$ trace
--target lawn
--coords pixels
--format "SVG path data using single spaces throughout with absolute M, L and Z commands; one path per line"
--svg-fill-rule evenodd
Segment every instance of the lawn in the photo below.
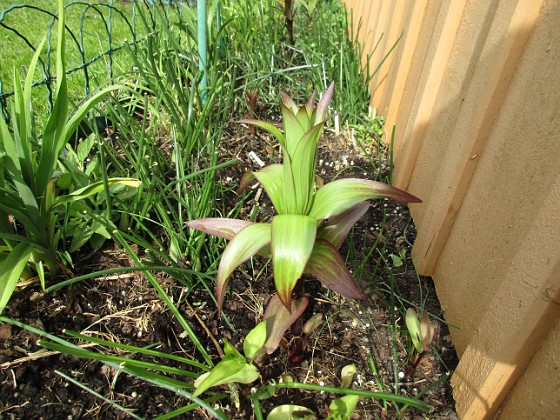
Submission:
M 205 75 L 199 66 L 196 10 L 185 4 L 112 2 L 110 6 L 65 2 L 66 40 L 62 46 L 58 24 L 35 6 L 56 14 L 55 2 L 35 1 L 32 8 L 4 8 L 0 30 L 6 41 L 0 55 L 5 121 L 1 127 L 0 230 L 0 324 L 1 414 L 30 418 L 97 417 L 173 418 L 188 415 L 197 418 L 287 418 L 292 410 L 321 418 L 383 418 L 454 415 L 448 377 L 457 362 L 430 278 L 418 277 L 409 254 L 416 234 L 406 203 L 417 199 L 389 186 L 393 167 L 391 131 L 368 109 L 370 69 L 360 66 L 363 51 L 355 49 L 348 32 L 348 16 L 339 1 L 299 2 L 292 11 L 274 0 L 246 1 L 208 1 L 208 67 Z M 34 51 L 10 28 L 15 29 L 35 47 L 52 31 L 52 35 L 36 57 L 37 71 L 31 72 Z M 410 313 L 426 314 L 416 327 Z M 200 91 L 203 74 L 209 80 L 207 90 Z M 293 35 L 286 23 L 293 12 Z

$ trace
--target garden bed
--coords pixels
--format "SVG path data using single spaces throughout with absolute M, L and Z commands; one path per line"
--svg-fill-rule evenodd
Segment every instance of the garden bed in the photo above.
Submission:
M 353 362 L 358 370 L 353 382 L 356 389 L 395 392 L 412 397 L 437 382 L 421 399 L 435 408 L 428 418 L 452 418 L 454 411 L 449 381 L 444 379 L 456 364 L 456 356 L 430 279 L 417 276 L 409 256 L 415 233 L 407 207 L 390 200 L 373 201 L 371 208 L 357 225 L 342 252 L 361 265 L 360 283 L 367 297 L 360 301 L 347 300 L 331 293 L 313 281 L 308 289 L 311 303 L 306 314 L 321 312 L 325 318 L 324 326 L 314 335 L 301 363 L 293 364 L 281 348 L 264 362 L 261 384 L 289 374 L 295 381 L 340 387 L 340 369 Z M 73 384 L 54 372 L 62 372 L 142 417 L 148 418 L 168 412 L 188 403 L 186 399 L 115 370 L 101 363 L 47 352 L 36 344 L 38 336 L 15 326 L 3 324 L 0 330 L 0 346 L 2 413 L 7 418 L 126 418 L 121 410 Z M 197 351 L 182 333 L 182 328 L 141 273 L 131 273 L 96 278 L 46 294 L 35 283 L 18 290 L 5 312 L 7 316 L 59 336 L 68 329 L 135 346 L 153 346 L 163 352 L 194 355 Z M 218 359 L 217 347 L 225 337 L 239 349 L 245 335 L 262 318 L 263 308 L 273 292 L 271 269 L 257 258 L 234 275 L 224 310 L 226 320 L 218 321 L 216 306 L 207 290 L 199 288 L 185 300 L 181 298 L 184 291 L 169 275 L 161 273 L 156 277 L 168 293 L 180 299 L 180 309 L 210 354 Z M 337 175 L 371 177 L 372 162 L 354 142 L 348 129 L 338 136 L 329 129 L 320 147 L 318 173 L 327 182 Z M 244 126 L 236 124 L 229 127 L 222 159 L 239 158 L 241 163 L 221 170 L 218 177 L 222 183 L 236 185 L 244 171 L 258 169 L 254 159 L 248 156 L 250 152 L 269 163 L 280 158 L 262 133 L 250 134 Z M 404 308 L 416 305 L 426 307 L 437 330 L 432 349 L 412 377 L 401 378 L 407 368 L 410 345 L 402 317 Z M 125 251 L 109 243 L 101 252 L 84 251 L 75 259 L 76 276 L 110 268 L 134 265 Z M 334 395 L 303 390 L 284 390 L 261 402 L 265 413 L 279 404 L 293 403 L 309 407 L 324 418 Z M 253 411 L 248 395 L 252 385 L 242 385 L 229 397 L 216 402 L 229 418 L 251 418 Z M 402 408 L 380 400 L 361 398 L 355 413 L 356 418 L 396 417 Z M 247 198 L 240 212 L 241 217 L 253 214 L 258 205 L 258 220 L 264 221 L 272 215 L 266 195 L 255 188 Z M 388 177 L 390 169 L 389 153 L 381 153 L 374 164 Z M 226 209 L 238 205 L 240 198 L 232 190 L 227 196 Z M 422 413 L 414 408 L 402 412 L 403 418 L 414 418 Z M 195 418 L 206 418 L 205 410 L 195 410 Z M 379 250 L 366 257 L 375 245 Z
M 208 22 L 208 90 L 199 90 L 202 74 L 196 50 L 197 16 L 191 8 L 175 5 L 122 3 L 132 19 L 119 23 L 143 38 L 98 56 L 114 54 L 105 69 L 102 60 L 87 65 L 101 87 L 116 84 L 88 97 L 77 111 L 72 105 L 83 100 L 74 83 L 80 76 L 69 70 L 69 91 L 62 72 L 45 79 L 55 93 L 44 104 L 34 86 L 32 65 L 23 91 L 13 97 L 16 105 L 2 130 L 1 157 L 10 164 L 2 165 L 2 196 L 0 264 L 18 271 L 9 285 L 25 277 L 15 291 L 5 287 L 2 298 L 11 299 L 0 316 L 0 418 L 248 418 L 263 419 L 276 407 L 289 403 L 309 408 L 320 418 L 328 418 L 331 404 L 343 394 L 361 394 L 352 418 L 452 418 L 454 414 L 449 379 L 457 360 L 431 280 L 417 275 L 409 255 L 416 235 L 407 205 L 388 199 L 372 199 L 365 215 L 358 221 L 338 251 L 365 295 L 362 300 L 349 300 L 323 287 L 319 281 L 306 277 L 307 310 L 285 335 L 279 349 L 262 360 L 240 358 L 259 377 L 249 384 L 232 383 L 208 388 L 196 399 L 195 380 L 221 361 L 227 342 L 241 351 L 247 335 L 261 320 L 274 290 L 271 262 L 259 256 L 248 259 L 231 276 L 220 320 L 213 288 L 225 241 L 199 232 L 188 221 L 212 217 L 234 217 L 245 221 L 270 222 L 276 211 L 262 186 L 254 182 L 243 192 L 236 192 L 243 174 L 283 160 L 278 141 L 263 130 L 234 121 L 254 116 L 280 126 L 279 90 L 285 90 L 299 103 L 304 103 L 315 89 L 323 90 L 334 80 L 315 123 L 322 126 L 327 113 L 337 113 L 342 125 L 339 131 L 329 118 L 319 147 L 315 179 L 290 170 L 282 175 L 302 188 L 306 208 L 319 201 L 315 189 L 338 178 L 358 178 L 390 183 L 393 161 L 382 118 L 368 117 L 370 68 L 362 68 L 361 52 L 348 36 L 349 17 L 337 1 L 297 8 L 296 19 L 288 25 L 289 13 L 273 0 L 247 3 L 223 0 L 220 19 Z M 336 218 L 343 212 L 310 216 L 286 189 L 282 198 L 291 203 L 291 215 L 321 242 L 300 269 L 338 258 L 335 233 L 341 234 Z M 420 364 L 412 368 L 413 341 L 403 318 L 409 308 L 428 313 L 436 334 Z M 344 291 L 361 295 L 352 280 L 333 264 L 321 274 Z M 69 126 L 68 144 L 59 143 L 60 133 L 53 129 L 73 121 L 71 112 L 103 126 Z M 89 7 L 71 3 L 68 23 L 78 31 Z M 320 312 L 324 322 L 308 338 L 297 332 L 302 323 Z M 65 44 L 50 45 L 51 61 L 63 69 Z M 341 370 L 351 364 L 357 369 L 350 384 L 342 385 Z M 315 154 L 315 148 L 296 148 L 303 167 Z M 380 184 L 361 181 L 351 185 L 366 185 L 368 199 Z M 45 290 L 34 275 L 46 269 Z M 288 234 L 292 251 L 305 249 Z M 41 169 L 34 159 L 51 154 Z M 57 41 L 68 30 L 60 23 Z M 78 135 L 85 127 L 91 135 Z

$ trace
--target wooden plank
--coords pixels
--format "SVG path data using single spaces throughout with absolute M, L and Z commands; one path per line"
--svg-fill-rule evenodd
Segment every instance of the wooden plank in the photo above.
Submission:
M 363 53 L 362 60 L 362 64 L 364 67 L 368 65 L 372 50 L 374 47 L 377 41 L 375 38 L 375 24 L 381 5 L 380 1 L 367 4 L 369 5 L 365 6 L 364 15 L 368 17 L 364 19 L 364 32 L 362 36 Z
M 558 319 L 555 325 L 538 351 L 533 357 L 530 364 L 507 398 L 499 413 L 499 418 L 508 419 L 528 419 L 538 417 L 544 419 L 555 419 L 560 412 L 560 398 L 557 393 L 560 388 L 560 323 Z
M 503 282 L 492 304 L 496 311 L 489 310 L 480 325 L 480 335 L 472 340 L 464 353 L 452 379 L 457 412 L 463 420 L 493 419 L 505 398 L 528 365 L 531 359 L 549 333 L 550 329 L 560 317 L 560 258 L 557 253 L 558 260 L 555 265 L 551 263 L 549 276 L 538 280 L 537 289 L 530 290 L 518 284 L 517 280 L 520 276 L 520 269 L 510 273 L 510 278 Z M 522 308 L 516 308 L 512 315 L 511 307 L 504 311 L 504 299 L 511 304 L 517 303 Z M 553 401 L 558 399 L 557 390 L 542 390 Z M 519 255 L 520 260 L 526 259 L 526 255 Z M 526 298 L 529 292 L 531 299 Z
M 388 110 L 386 127 L 396 126 L 396 135 L 394 147 L 394 154 L 398 162 L 396 170 L 398 172 L 402 166 L 401 150 L 411 146 L 403 134 L 406 130 L 407 125 L 413 114 L 412 110 L 417 91 L 419 91 L 420 80 L 423 74 L 423 69 L 427 59 L 433 37 L 437 36 L 435 32 L 436 24 L 442 5 L 441 1 L 419 1 L 415 2 L 412 16 L 408 26 L 408 30 L 404 28 L 406 40 L 404 47 L 403 61 L 399 67 L 396 86 Z
M 452 381 L 459 416 L 468 419 L 493 418 L 509 390 L 522 375 L 540 344 L 560 315 L 560 250 L 558 246 L 560 211 L 560 144 L 558 104 L 560 100 L 560 52 L 552 47 L 560 42 L 558 27 L 560 7 L 544 1 L 536 24 L 533 30 L 522 24 L 513 26 L 508 22 L 509 32 L 533 31 L 516 66 L 516 70 L 491 131 L 487 133 L 489 139 L 447 241 L 434 272 L 438 295 L 445 309 L 445 319 L 460 326 L 461 330 L 452 330 L 453 340 L 461 359 Z M 515 14 L 530 17 L 520 1 L 511 19 L 506 19 L 501 10 L 496 13 L 496 19 L 505 22 L 515 21 Z M 545 400 L 558 398 L 557 390 L 550 389 L 541 396 Z M 495 45 L 502 50 L 503 41 Z M 485 56 L 495 56 L 486 51 Z
M 385 18 L 385 43 L 382 52 L 379 56 L 377 63 L 381 62 L 387 54 L 390 54 L 380 69 L 376 84 L 371 91 L 373 96 L 370 101 L 370 105 L 377 108 L 380 115 L 387 115 L 388 105 L 388 94 L 395 82 L 395 77 L 402 52 L 400 41 L 395 48 L 390 52 L 402 33 L 403 23 L 407 10 L 412 8 L 402 1 L 393 1 L 390 8 Z
M 393 13 L 396 1 L 392 0 L 383 0 L 379 2 L 380 6 L 375 22 L 373 37 L 376 47 L 375 51 L 371 56 L 369 61 L 370 71 L 374 72 L 383 58 L 386 52 L 387 40 L 387 33 L 390 27 Z M 381 82 L 385 73 L 383 67 L 383 71 L 377 71 L 371 81 L 369 86 L 370 98 L 370 104 L 377 87 Z
M 432 275 L 436 264 L 455 219 L 478 163 L 479 159 L 483 152 L 495 119 L 500 109 L 520 56 L 538 17 L 540 3 L 533 0 L 521 0 L 516 3 L 515 10 L 500 48 L 494 52 L 494 45 L 488 45 L 487 51 L 483 51 L 485 59 L 477 67 L 475 77 L 479 79 L 478 84 L 472 83 L 475 87 L 465 94 L 475 96 L 476 106 L 472 107 L 468 117 L 468 126 L 460 133 L 453 132 L 454 141 L 462 143 L 462 149 L 458 153 L 464 155 L 447 165 L 449 171 L 444 174 L 446 178 L 440 178 L 440 185 L 445 182 L 443 194 L 437 195 L 437 201 L 431 197 L 429 215 L 421 227 L 422 234 L 415 243 L 413 254 L 419 272 L 424 275 Z M 426 121 L 421 131 L 425 132 L 427 123 Z M 411 177 L 410 171 L 403 176 Z M 488 74 L 488 68 L 494 69 Z M 493 64 L 488 66 L 490 59 Z
M 429 68 L 426 72 L 426 83 L 421 92 L 416 94 L 415 100 L 416 104 L 416 114 L 407 123 L 404 134 L 404 141 L 399 150 L 399 154 L 394 176 L 394 185 L 407 190 L 417 157 L 423 141 L 426 128 L 432 117 L 432 112 L 441 83 L 446 71 L 446 66 L 452 51 L 456 35 L 467 0 L 457 0 L 449 3 L 443 26 L 438 36 L 435 53 L 429 64 Z

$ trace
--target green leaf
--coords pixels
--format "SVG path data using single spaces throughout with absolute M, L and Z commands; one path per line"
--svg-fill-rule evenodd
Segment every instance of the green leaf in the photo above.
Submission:
M 239 361 L 245 362 L 245 358 L 228 340 L 224 339 L 224 353 L 225 355 L 224 359 L 235 359 Z
M 355 395 L 347 395 L 333 400 L 329 406 L 330 412 L 330 416 L 326 419 L 346 419 L 350 420 L 353 412 L 359 400 L 359 396 Z
M 53 206 L 54 207 L 64 204 L 81 200 L 97 193 L 104 191 L 105 186 L 103 181 L 98 181 L 77 190 L 67 195 L 57 197 Z M 134 178 L 109 178 L 107 182 L 109 186 L 118 185 L 124 185 L 132 187 L 139 187 L 142 182 Z
M 405 318 L 405 322 L 411 339 L 414 347 L 420 353 L 424 351 L 421 322 L 416 312 L 413 308 L 408 308 L 406 312 Z
M 92 149 L 95 143 L 95 136 L 92 132 L 92 134 L 88 136 L 78 145 L 76 153 L 80 164 L 84 165 L 83 164 L 91 152 Z
M 215 293 L 218 303 L 218 310 L 220 316 L 225 294 L 225 290 L 229 277 L 235 269 L 239 265 L 254 255 L 271 242 L 271 224 L 255 223 L 244 228 L 230 241 L 223 254 L 218 270 Z
M 341 373 L 341 387 L 344 388 L 351 388 L 354 375 L 355 374 L 357 370 L 355 365 L 354 364 L 350 364 L 343 367 Z
M 325 185 L 317 191 L 312 209 L 309 215 L 318 219 L 323 219 L 335 216 L 347 210 L 353 206 L 365 200 L 380 198 L 390 198 L 400 201 L 412 203 L 418 203 L 422 201 L 414 196 L 404 191 L 384 183 L 369 180 L 353 178 L 346 178 L 337 180 Z
M 286 404 L 274 408 L 267 416 L 267 420 L 315 420 L 318 418 L 313 411 L 306 407 L 292 404 Z
M 268 354 L 272 354 L 277 348 L 284 334 L 296 320 L 300 318 L 308 305 L 309 299 L 304 296 L 291 302 L 291 308 L 288 310 L 277 295 L 273 295 L 268 303 L 267 308 L 263 317 L 266 322 L 266 334 L 267 340 L 264 347 Z
M 245 359 L 231 358 L 226 356 L 223 360 L 218 363 L 210 372 L 207 372 L 199 377 L 194 383 L 196 389 L 193 393 L 193 397 L 196 397 L 211 387 L 223 384 L 235 382 L 247 384 L 255 381 L 259 376 L 259 371 L 255 366 L 246 362 Z
M 254 177 L 260 182 L 270 198 L 276 211 L 280 214 L 285 214 L 287 210 L 285 207 L 283 181 L 284 181 L 283 174 L 283 165 L 278 164 L 274 164 L 265 167 L 253 173 Z
M 291 161 L 293 181 L 295 188 L 296 213 L 300 214 L 308 214 L 313 202 L 315 175 L 315 169 L 317 150 L 319 140 L 322 128 L 321 124 L 315 126 L 302 137 L 296 147 Z
M 364 297 L 363 293 L 356 283 L 352 275 L 345 265 L 344 261 L 334 246 L 327 241 L 321 239 L 316 241 L 314 248 L 306 268 L 305 272 L 311 275 L 321 282 L 326 287 L 347 298 L 356 299 L 361 299 Z
M 283 117 L 284 130 L 286 142 L 285 148 L 290 157 L 294 157 L 295 150 L 298 143 L 308 129 L 302 125 L 302 123 L 294 113 L 292 110 L 281 104 L 281 109 Z
M 33 81 L 36 68 L 39 58 L 47 38 L 43 38 L 36 50 L 28 69 L 25 81 L 25 85 L 21 104 L 22 118 L 19 124 L 20 140 L 19 149 L 22 151 L 20 163 L 23 177 L 30 187 L 34 190 L 36 180 L 34 176 L 34 164 L 33 147 L 37 145 L 33 143 L 37 140 L 33 136 L 33 127 L 35 123 L 33 115 L 32 102 Z
M 302 330 L 302 334 L 305 338 L 306 337 L 310 336 L 313 332 L 323 324 L 323 314 L 321 313 L 315 313 L 304 325 Z
M 288 309 L 291 307 L 291 297 L 292 291 L 303 272 L 307 264 L 314 246 L 317 229 L 317 222 L 314 218 L 302 215 L 296 215 L 288 214 L 273 216 L 272 225 L 272 257 L 275 285 L 280 299 Z
M 237 219 L 225 218 L 202 218 L 187 222 L 186 225 L 191 228 L 222 238 L 229 240 L 233 239 L 235 235 L 244 228 L 252 224 L 252 222 Z
M 341 246 L 350 231 L 357 221 L 366 213 L 369 208 L 369 203 L 365 202 L 362 202 L 335 216 L 329 219 L 323 224 L 320 227 L 317 234 L 317 239 L 324 239 L 329 242 L 337 249 Z
M 43 136 L 43 147 L 37 173 L 38 183 L 38 190 L 44 189 L 46 184 L 52 177 L 58 157 L 70 138 L 86 115 L 95 105 L 113 91 L 123 88 L 119 85 L 109 86 L 94 94 L 83 104 L 75 112 L 65 125 L 61 122 L 66 121 L 68 102 L 66 87 L 66 78 L 60 87 L 59 92 L 54 105 L 53 111 L 48 120 Z
M 270 123 L 263 121 L 256 120 L 250 119 L 244 119 L 237 121 L 240 123 L 245 123 L 254 125 L 265 129 L 275 136 L 279 141 L 283 148 L 285 147 L 286 139 L 282 133 L 277 127 Z
M 266 321 L 262 321 L 247 334 L 244 341 L 243 346 L 244 353 L 247 358 L 252 360 L 258 351 L 263 347 L 265 343 L 267 338 L 266 329 Z
M 1 313 L 9 301 L 20 277 L 27 265 L 32 252 L 32 246 L 26 243 L 18 243 L 11 251 L 7 258 L 0 263 L 0 313 Z

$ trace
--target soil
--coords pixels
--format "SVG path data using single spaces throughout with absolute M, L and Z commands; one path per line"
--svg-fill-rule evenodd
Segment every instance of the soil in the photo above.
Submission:
M 353 267 L 366 296 L 362 301 L 351 301 L 331 293 L 312 279 L 305 284 L 310 301 L 305 317 L 320 311 L 324 317 L 323 327 L 312 335 L 299 363 L 293 363 L 282 348 L 263 363 L 261 384 L 288 374 L 296 381 L 339 387 L 341 368 L 351 363 L 357 366 L 353 387 L 373 391 L 397 392 L 411 397 L 438 381 L 421 399 L 435 408 L 429 415 L 413 408 L 404 411 L 401 418 L 456 419 L 449 380 L 444 376 L 455 368 L 457 359 L 431 279 L 417 276 L 409 252 L 416 234 L 406 205 L 388 200 L 376 200 L 350 236 L 355 246 L 341 248 L 342 255 L 352 252 L 351 258 L 364 264 Z M 37 343 L 38 335 L 9 324 L 0 324 L 0 419 L 33 419 L 128 418 L 127 414 L 63 378 L 57 372 L 68 375 L 145 419 L 169 412 L 189 403 L 187 399 L 112 369 L 101 363 L 45 351 Z M 156 350 L 173 353 L 195 355 L 194 348 L 173 316 L 141 273 L 103 276 L 66 287 L 50 293 L 43 293 L 37 283 L 18 288 L 3 315 L 62 337 L 64 328 L 118 342 L 138 346 L 156 345 Z M 245 334 L 261 319 L 266 303 L 274 291 L 269 266 L 258 258 L 234 273 L 223 313 L 232 327 L 217 318 L 216 308 L 207 289 L 199 288 L 178 306 L 216 362 L 219 358 L 215 342 L 226 338 L 240 350 Z M 270 146 L 271 140 L 261 132 L 253 133 L 245 126 L 232 123 L 225 138 L 229 139 L 221 154 L 225 161 L 236 156 L 241 162 L 218 173 L 219 181 L 233 188 L 224 206 L 231 208 L 241 199 L 233 191 L 244 172 L 260 167 L 250 151 L 267 164 L 279 161 L 278 149 Z M 376 175 L 369 160 L 353 142 L 348 130 L 339 135 L 328 129 L 319 151 L 318 174 L 325 183 L 337 176 L 373 179 Z M 431 348 L 411 377 L 402 376 L 409 366 L 410 346 L 402 318 L 392 321 L 392 316 L 401 317 L 406 307 L 424 304 L 437 331 Z M 284 390 L 261 402 L 264 416 L 275 406 L 291 403 L 308 407 L 324 419 L 335 395 L 301 390 Z M 85 274 L 108 268 L 133 265 L 125 251 L 109 243 L 101 252 L 91 253 L 85 250 L 73 259 L 75 275 Z M 253 409 L 247 396 L 254 385 L 239 385 L 239 399 L 221 399 L 221 408 L 229 418 L 253 419 Z M 393 405 L 378 400 L 361 398 L 353 419 L 396 418 L 400 415 Z M 240 212 L 240 219 L 256 214 L 259 221 L 269 220 L 273 208 L 265 195 L 256 184 Z M 182 290 L 169 275 L 159 273 L 158 280 L 170 295 L 180 297 Z M 402 250 L 407 251 L 401 265 L 388 270 L 382 258 L 392 263 L 391 254 L 398 256 Z M 389 172 L 388 153 L 372 163 L 387 177 Z M 187 413 L 183 418 L 210 418 L 203 409 Z M 377 251 L 366 255 L 377 242 Z M 372 363 L 377 371 L 377 378 L 372 371 Z

